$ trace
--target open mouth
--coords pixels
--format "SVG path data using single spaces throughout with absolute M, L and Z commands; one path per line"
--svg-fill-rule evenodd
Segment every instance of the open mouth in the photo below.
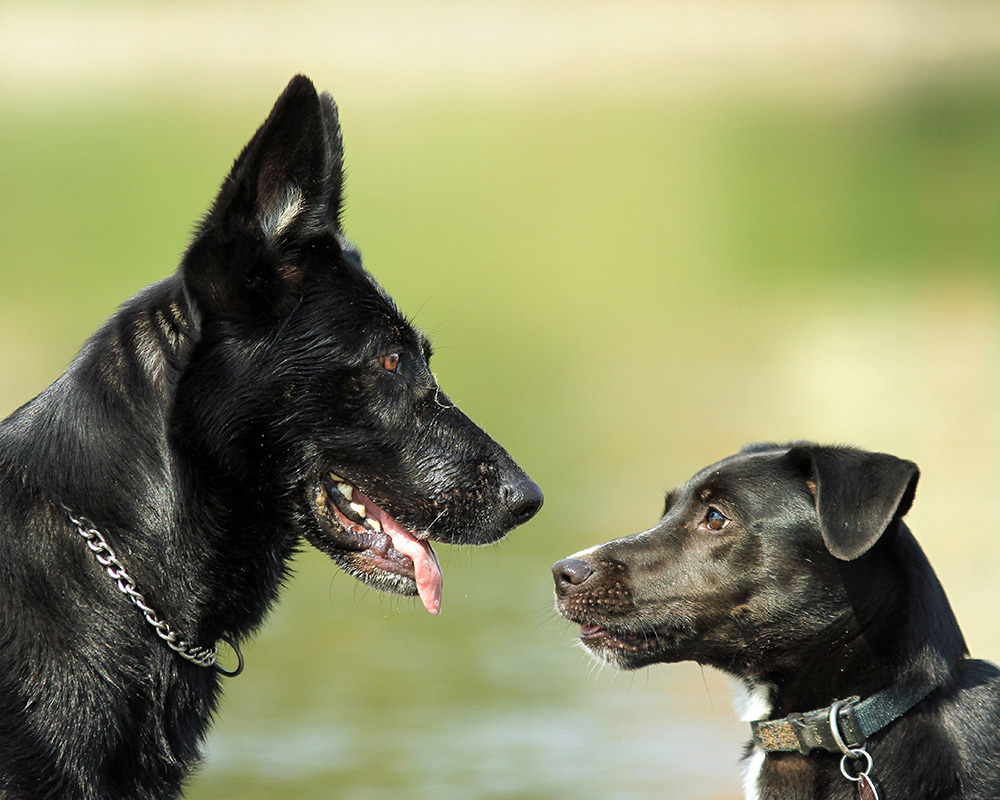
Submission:
M 358 489 L 337 475 L 331 473 L 319 483 L 315 499 L 320 518 L 325 522 L 325 533 L 335 549 L 351 553 L 352 573 L 366 581 L 373 572 L 383 574 L 388 580 L 379 582 L 380 586 L 405 593 L 418 595 L 426 609 L 433 614 L 440 613 L 443 578 L 437 557 L 426 537 L 408 530 Z

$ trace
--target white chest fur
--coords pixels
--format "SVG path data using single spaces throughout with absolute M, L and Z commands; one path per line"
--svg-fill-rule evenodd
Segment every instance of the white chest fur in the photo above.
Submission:
M 769 684 L 757 684 L 752 682 L 734 681 L 735 698 L 734 707 L 741 720 L 747 722 L 766 718 L 772 710 L 772 695 L 774 687 Z M 759 800 L 758 779 L 765 760 L 765 752 L 755 746 L 743 763 L 743 789 L 746 800 Z

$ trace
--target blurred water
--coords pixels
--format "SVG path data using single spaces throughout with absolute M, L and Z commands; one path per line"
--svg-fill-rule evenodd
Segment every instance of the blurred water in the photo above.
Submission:
M 229 683 L 222 718 L 210 738 L 207 769 L 192 786 L 190 797 L 309 797 L 544 798 L 569 794 L 582 798 L 735 797 L 742 733 L 729 708 L 729 686 L 715 675 L 702 675 L 690 665 L 632 674 L 595 673 L 587 657 L 571 645 L 576 633 L 551 613 L 546 564 L 507 551 L 497 560 L 481 553 L 483 564 L 446 564 L 447 593 L 442 618 L 433 620 L 411 602 L 364 597 L 339 578 L 330 587 L 329 567 L 320 556 L 307 558 L 273 625 L 247 654 L 250 671 L 245 684 Z M 283 664 L 287 654 L 307 661 Z

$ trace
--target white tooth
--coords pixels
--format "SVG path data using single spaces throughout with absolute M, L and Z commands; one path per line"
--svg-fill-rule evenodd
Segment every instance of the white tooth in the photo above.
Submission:
M 373 518 L 369 518 L 367 521 L 368 527 L 379 534 L 382 530 L 381 524 L 377 520 Z
M 344 479 L 332 472 L 331 471 L 328 475 L 330 479 L 336 483 L 343 482 L 343 480 Z
M 337 489 L 348 501 L 352 500 L 353 494 L 353 487 L 348 484 L 340 482 L 335 485 Z
M 364 505 L 359 503 L 350 503 L 350 507 L 359 517 L 364 518 L 366 517 L 366 511 Z

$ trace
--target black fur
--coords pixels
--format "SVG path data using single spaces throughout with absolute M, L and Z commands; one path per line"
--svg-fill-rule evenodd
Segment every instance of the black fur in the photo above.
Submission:
M 414 564 L 381 537 L 344 526 L 329 499 L 334 472 L 416 535 L 450 543 L 481 544 L 496 540 L 539 510 L 542 494 L 503 449 L 452 405 L 429 370 L 430 346 L 362 267 L 357 251 L 340 235 L 342 147 L 335 103 L 302 76 L 294 78 L 236 162 L 176 273 L 127 302 L 92 338 L 55 383 L 0 425 L 0 799 L 175 798 L 194 763 L 219 695 L 219 675 L 174 655 L 100 567 L 67 514 L 84 516 L 107 538 L 149 602 L 172 626 L 196 643 L 209 646 L 224 636 L 238 641 L 260 625 L 286 574 L 287 561 L 304 537 L 328 553 L 341 567 L 378 588 L 414 595 Z
M 867 746 L 875 764 L 871 774 L 884 800 L 907 798 L 984 800 L 1000 797 L 1000 671 L 990 663 L 966 658 L 966 644 L 942 587 L 916 541 L 901 519 L 912 503 L 918 476 L 916 464 L 895 457 L 846 448 L 797 443 L 789 445 L 755 445 L 702 471 L 668 495 L 664 516 L 652 530 L 586 550 L 554 565 L 558 610 L 581 626 L 581 641 L 598 657 L 627 670 L 654 663 L 692 660 L 724 670 L 767 701 L 770 720 L 818 709 L 854 695 L 867 697 L 888 688 L 933 683 L 941 686 L 901 718 L 870 737 Z M 818 751 L 767 754 L 758 777 L 749 779 L 748 796 L 765 800 L 845 800 L 858 797 L 858 788 L 839 773 L 840 755 Z

